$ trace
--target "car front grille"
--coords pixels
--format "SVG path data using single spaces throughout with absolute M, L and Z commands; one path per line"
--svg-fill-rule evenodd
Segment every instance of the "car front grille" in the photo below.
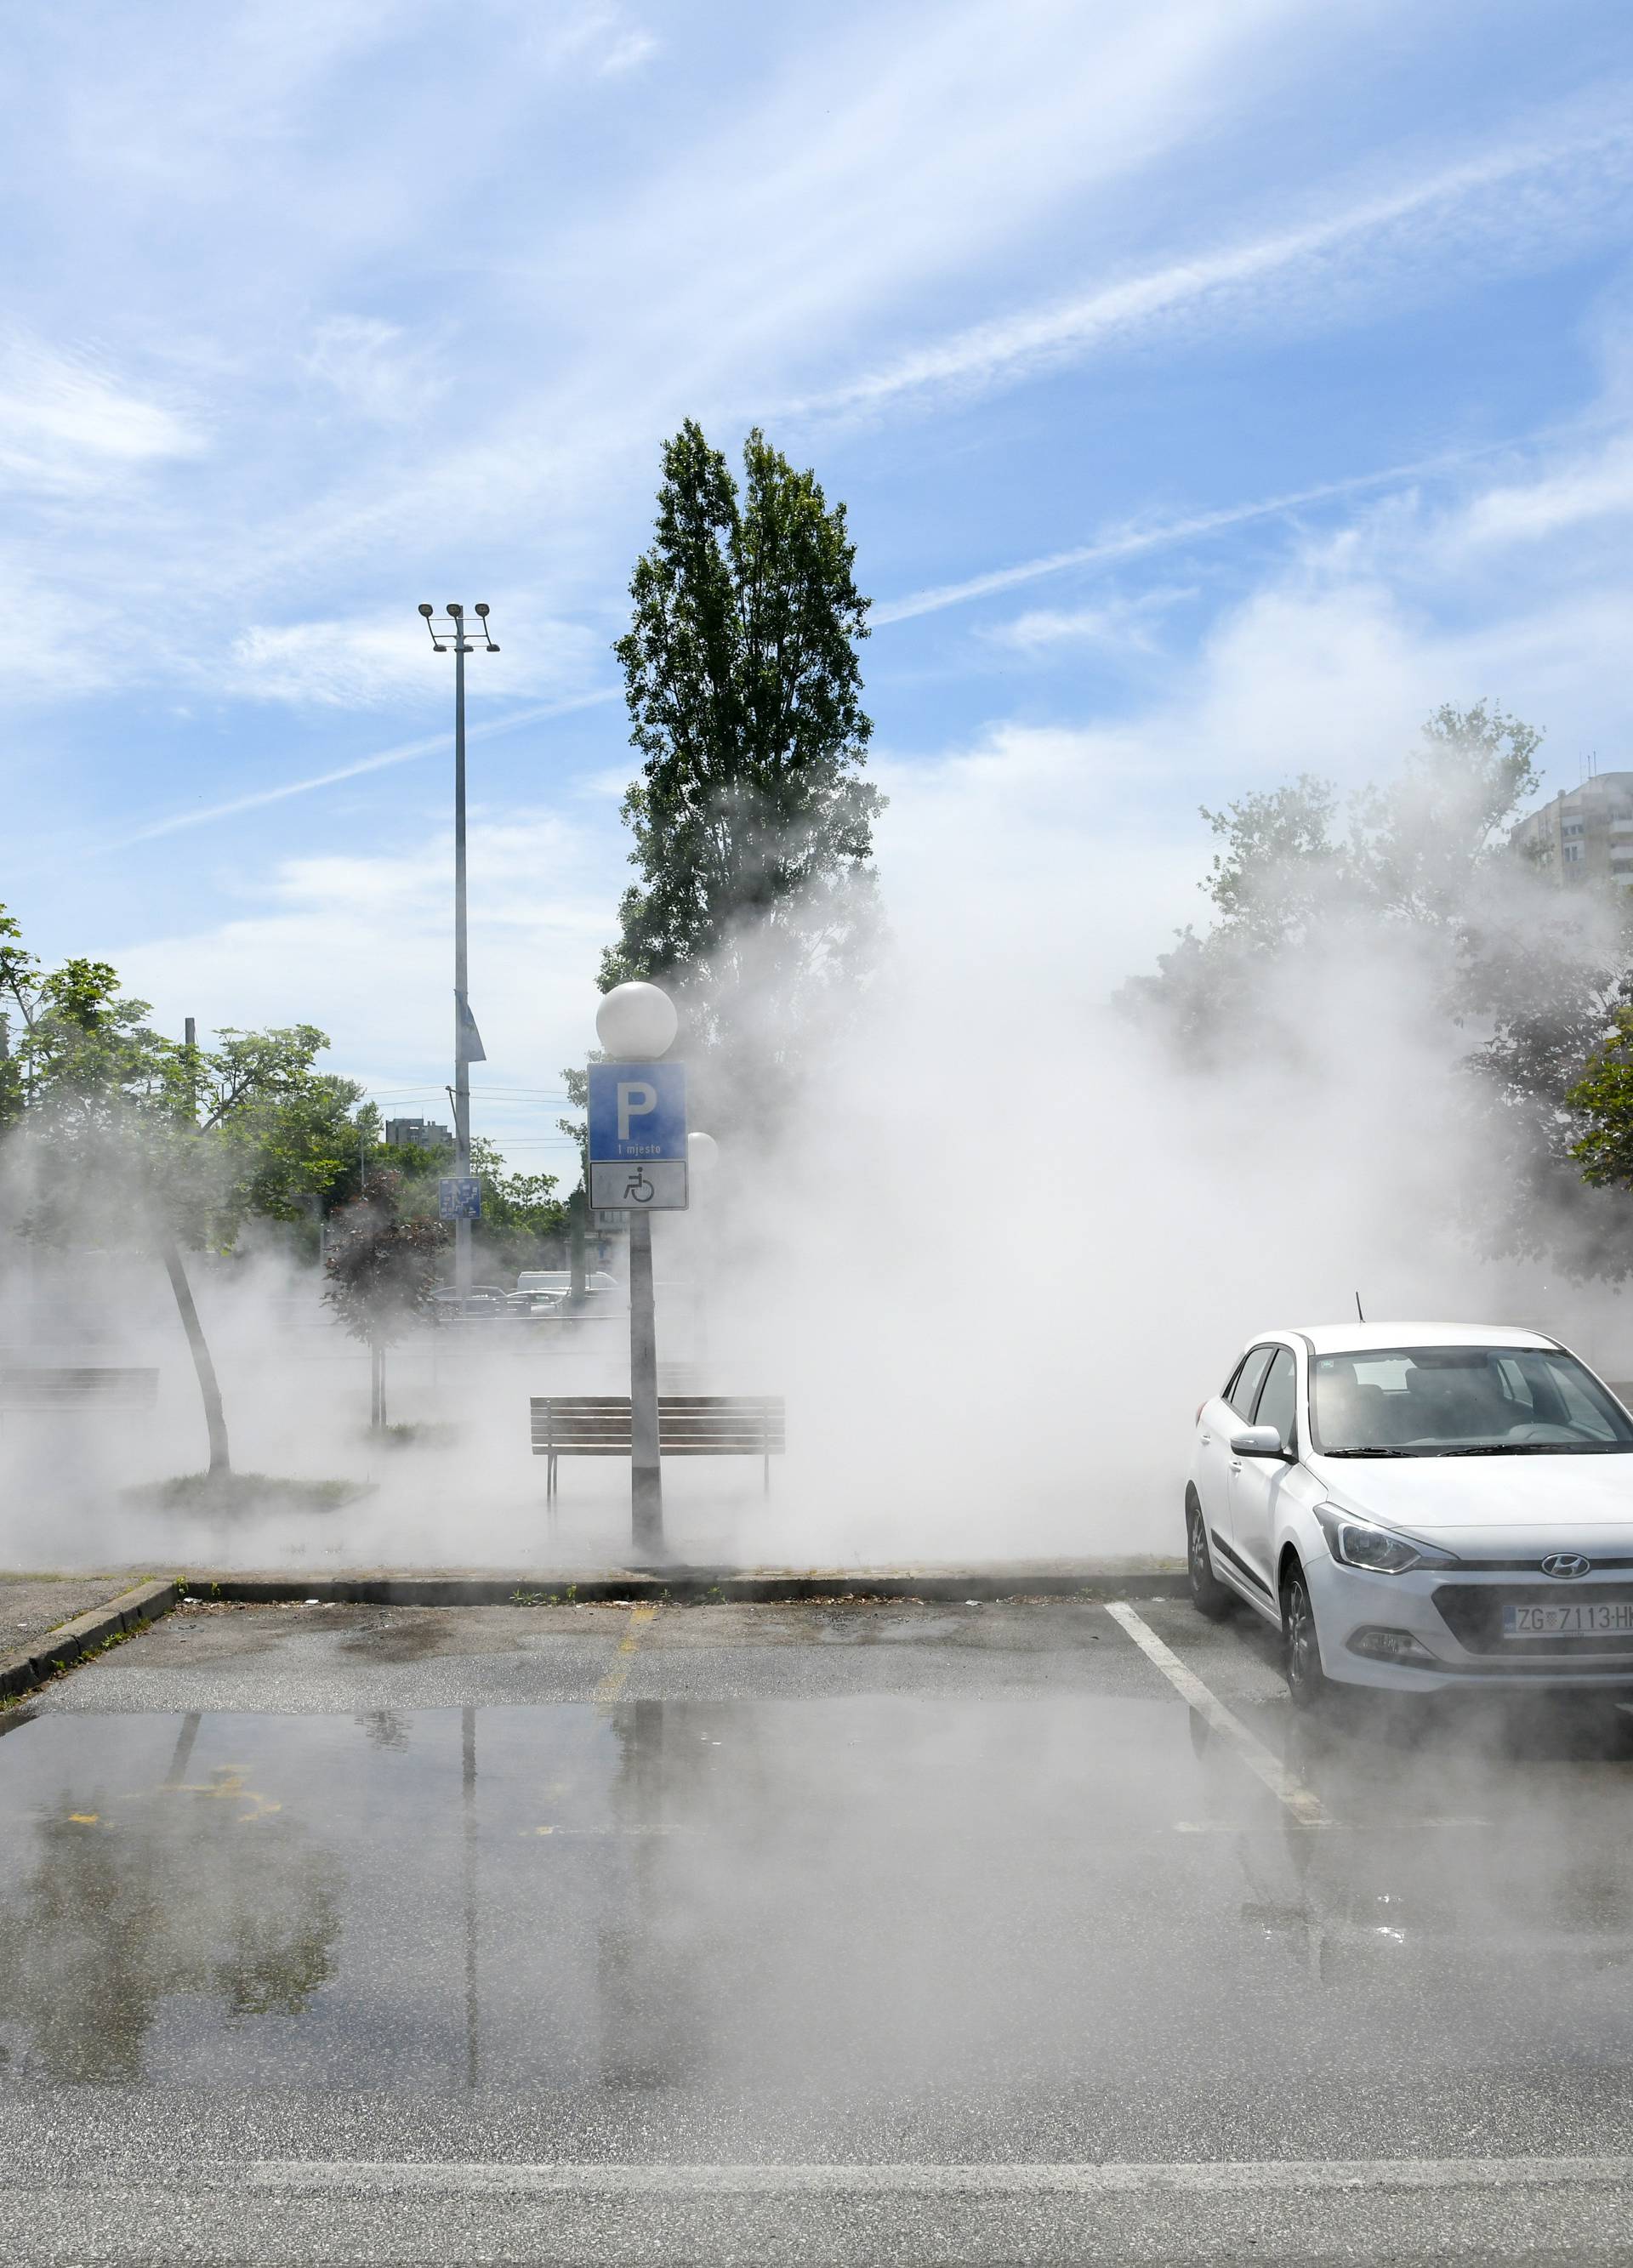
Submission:
M 1504 1638 L 1502 1625 L 1504 1608 L 1520 1605 L 1556 1605 L 1573 1596 L 1591 1600 L 1596 1604 L 1633 1602 L 1633 1583 L 1577 1581 L 1502 1585 L 1465 1582 L 1440 1584 L 1433 1593 L 1434 1603 L 1454 1636 L 1469 1653 L 1500 1656 L 1518 1663 L 1633 1654 L 1633 1634 L 1592 1637 Z

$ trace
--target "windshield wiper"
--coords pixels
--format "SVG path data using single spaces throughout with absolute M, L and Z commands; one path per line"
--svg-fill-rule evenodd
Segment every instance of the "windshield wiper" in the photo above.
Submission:
M 1450 1447 L 1434 1453 L 1438 1454 L 1477 1456 L 1501 1455 L 1600 1454 L 1633 1449 L 1633 1442 L 1565 1441 L 1496 1444 L 1473 1444 L 1460 1447 Z
M 1322 1453 L 1331 1457 L 1373 1456 L 1430 1458 L 1574 1454 L 1633 1452 L 1633 1441 L 1617 1441 L 1496 1443 L 1476 1443 L 1414 1447 L 1393 1447 L 1366 1449 L 1336 1449 Z
M 1418 1447 L 1384 1446 L 1325 1449 L 1318 1453 L 1328 1458 L 1430 1458 L 1633 1453 L 1633 1440 L 1609 1441 L 1443 1445 Z

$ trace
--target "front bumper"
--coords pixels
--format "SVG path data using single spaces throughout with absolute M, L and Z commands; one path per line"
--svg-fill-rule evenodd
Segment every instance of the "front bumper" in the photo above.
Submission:
M 1543 1599 L 1633 1600 L 1633 1582 L 1627 1569 L 1590 1574 L 1571 1583 L 1551 1582 L 1535 1569 L 1417 1570 L 1394 1578 L 1341 1565 L 1332 1559 L 1324 1543 L 1304 1554 L 1304 1564 L 1326 1675 L 1337 1683 L 1424 1693 L 1489 1689 L 1633 1691 L 1633 1635 L 1616 1638 L 1503 1640 L 1499 1632 L 1505 1594 L 1517 1603 Z M 1352 1651 L 1350 1640 L 1370 1628 L 1408 1632 L 1430 1660 L 1381 1660 Z

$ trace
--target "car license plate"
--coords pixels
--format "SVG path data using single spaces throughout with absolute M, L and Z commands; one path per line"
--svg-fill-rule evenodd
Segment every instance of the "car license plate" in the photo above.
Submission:
M 1588 1638 L 1604 1635 L 1633 1635 L 1633 1602 L 1595 1602 L 1590 1600 L 1577 1600 L 1552 1604 L 1518 1604 L 1504 1608 L 1503 1633 L 1506 1638 L 1532 1638 L 1550 1637 Z

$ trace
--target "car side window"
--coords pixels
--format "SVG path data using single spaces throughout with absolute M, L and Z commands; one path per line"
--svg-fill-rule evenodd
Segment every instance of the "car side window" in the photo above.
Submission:
M 1296 1359 L 1291 1349 L 1281 1346 L 1275 1350 L 1260 1393 L 1253 1421 L 1258 1425 L 1275 1425 L 1285 1447 L 1293 1447 L 1297 1435 L 1296 1408 Z
M 1253 1403 L 1275 1350 L 1269 1347 L 1259 1347 L 1251 1351 L 1242 1365 L 1226 1397 L 1230 1406 L 1245 1422 L 1250 1422 Z

